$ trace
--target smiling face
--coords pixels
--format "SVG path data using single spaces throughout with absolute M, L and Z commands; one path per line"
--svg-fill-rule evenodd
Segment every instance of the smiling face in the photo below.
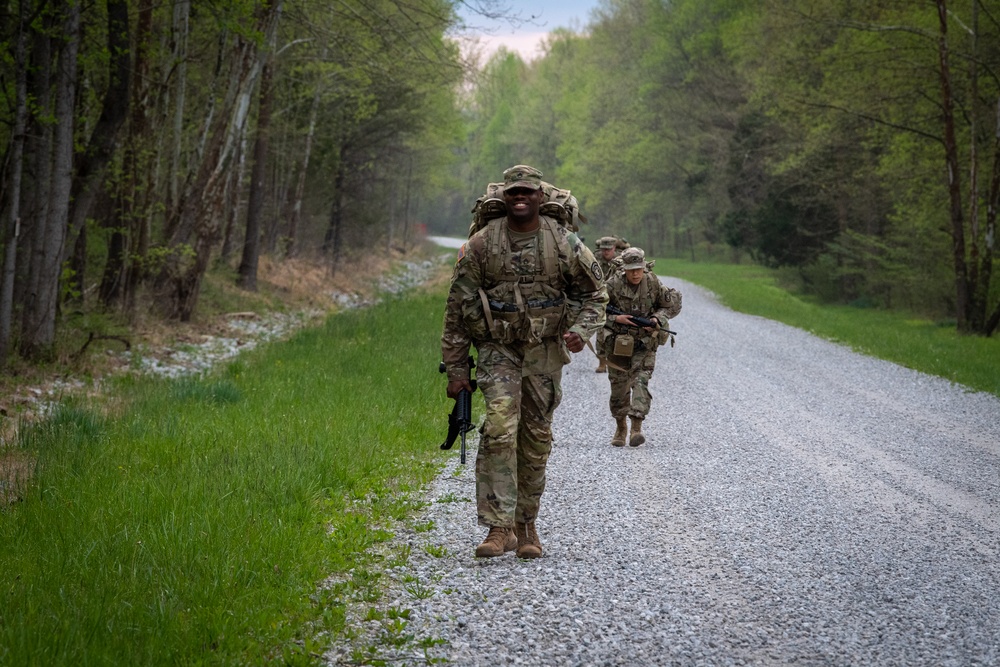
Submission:
M 514 187 L 504 190 L 503 197 L 506 205 L 508 218 L 515 228 L 523 228 L 524 231 L 528 231 L 538 224 L 538 214 L 543 195 L 541 189 L 532 189 L 525 187 Z

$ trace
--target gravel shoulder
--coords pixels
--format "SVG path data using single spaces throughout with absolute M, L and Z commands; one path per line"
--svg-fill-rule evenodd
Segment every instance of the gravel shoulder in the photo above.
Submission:
M 325 657 L 329 664 L 356 664 L 358 652 L 396 664 L 420 664 L 430 659 L 465 665 L 1000 665 L 1000 399 L 850 351 L 783 324 L 727 310 L 698 286 L 666 278 L 684 293 L 684 311 L 674 322 L 678 346 L 661 349 L 652 382 L 653 410 L 643 426 L 649 443 L 639 448 L 612 448 L 607 376 L 593 373 L 597 362 L 588 350 L 575 356 L 563 375 L 564 399 L 554 418 L 555 444 L 538 526 L 546 557 L 524 562 L 513 556 L 476 560 L 472 551 L 485 532 L 474 522 L 474 442 L 466 467 L 454 455 L 426 494 L 427 507 L 411 521 L 392 527 L 397 536 L 383 548 L 410 551 L 407 565 L 389 569 L 381 609 L 407 610 L 409 642 L 390 642 L 385 622 L 365 621 L 368 605 L 352 605 L 348 612 L 355 638 L 332 646 Z

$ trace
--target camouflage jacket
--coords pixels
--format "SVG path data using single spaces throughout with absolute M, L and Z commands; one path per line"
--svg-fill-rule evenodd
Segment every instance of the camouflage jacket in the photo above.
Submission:
M 492 221 L 468 240 L 459 250 L 445 311 L 442 339 L 442 356 L 449 380 L 469 378 L 468 357 L 471 345 L 494 344 L 504 346 L 506 355 L 520 359 L 524 375 L 554 373 L 571 359 L 561 335 L 570 330 L 587 340 L 605 324 L 605 308 L 608 298 L 599 266 L 593 254 L 574 233 L 543 215 L 540 228 L 526 245 L 513 247 L 505 218 Z
M 669 319 L 675 317 L 680 313 L 682 304 L 682 294 L 675 289 L 666 287 L 652 271 L 647 270 L 643 275 L 643 279 L 638 286 L 629 285 L 623 271 L 616 272 L 608 281 L 607 286 L 610 304 L 629 314 L 648 319 L 655 317 L 663 328 L 667 328 Z M 654 334 L 638 328 L 615 324 L 612 318 L 608 318 L 604 329 L 613 333 L 630 333 L 639 337 L 646 345 L 655 349 Z

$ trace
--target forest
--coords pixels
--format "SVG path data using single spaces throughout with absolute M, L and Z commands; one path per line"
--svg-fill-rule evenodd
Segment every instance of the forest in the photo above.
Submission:
M 508 8 L 494 0 L 173 0 L 9 0 L 0 7 L 0 140 L 3 150 L 0 178 L 0 358 L 49 359 L 64 312 L 94 309 L 128 319 L 141 309 L 184 322 L 195 315 L 201 284 L 211 267 L 230 265 L 240 288 L 255 290 L 259 258 L 308 257 L 337 272 L 348 254 L 405 251 L 423 232 L 464 235 L 474 199 L 511 164 L 530 163 L 580 200 L 585 240 L 618 233 L 656 257 L 757 263 L 783 270 L 806 293 L 824 302 L 906 310 L 973 335 L 990 336 L 1000 323 L 1000 280 L 993 271 L 1000 190 L 1000 7 L 981 0 L 603 0 L 582 30 L 554 30 L 541 56 L 530 61 L 504 49 L 487 59 L 461 47 L 460 6 L 485 15 L 504 15 Z

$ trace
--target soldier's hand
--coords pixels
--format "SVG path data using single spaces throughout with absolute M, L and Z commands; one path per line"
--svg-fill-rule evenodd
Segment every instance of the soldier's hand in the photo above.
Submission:
M 462 390 L 467 390 L 471 393 L 473 390 L 470 381 L 467 379 L 463 379 L 459 380 L 450 380 L 447 386 L 447 394 L 449 398 L 456 399 Z
M 584 349 L 585 343 L 582 337 L 577 332 L 566 332 L 563 337 L 568 349 L 574 353 L 578 353 Z

